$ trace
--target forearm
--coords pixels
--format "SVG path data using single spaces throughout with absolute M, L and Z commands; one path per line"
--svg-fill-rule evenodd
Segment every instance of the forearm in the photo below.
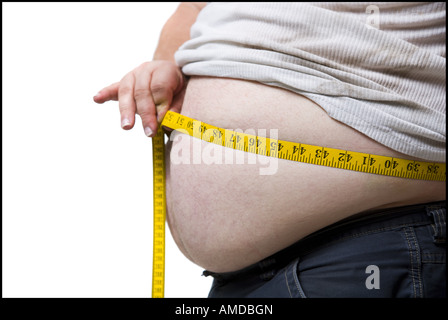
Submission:
M 161 32 L 158 44 L 153 57 L 153 60 L 165 60 L 174 61 L 174 54 L 181 45 L 186 41 L 190 39 L 190 28 L 196 20 L 197 16 L 202 8 L 207 4 L 203 2 L 182 2 L 170 18 L 166 22 Z

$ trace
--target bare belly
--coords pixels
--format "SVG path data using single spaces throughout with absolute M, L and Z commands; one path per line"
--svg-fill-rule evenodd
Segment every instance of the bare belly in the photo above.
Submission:
M 174 239 L 182 252 L 193 262 L 206 269 L 216 272 L 226 272 L 241 269 L 262 259 L 288 246 L 315 231 L 353 214 L 374 209 L 435 201 L 445 199 L 446 186 L 444 182 L 419 181 L 388 177 L 305 164 L 279 159 L 269 161 L 266 157 L 252 158 L 246 153 L 215 146 L 179 133 L 173 133 L 168 146 L 167 191 L 168 223 Z M 377 143 L 364 135 L 330 118 L 323 109 L 303 96 L 281 89 L 242 80 L 192 77 L 188 83 L 182 114 L 222 128 L 248 130 L 260 135 L 276 133 L 271 129 L 277 129 L 278 139 L 374 154 L 412 159 Z

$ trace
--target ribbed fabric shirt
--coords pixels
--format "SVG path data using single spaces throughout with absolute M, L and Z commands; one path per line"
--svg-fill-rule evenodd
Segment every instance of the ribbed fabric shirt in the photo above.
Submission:
M 186 75 L 224 77 L 250 80 L 286 89 L 305 96 L 317 103 L 333 118 L 355 129 L 382 144 L 402 153 L 430 161 L 445 162 L 446 152 L 446 42 L 446 3 L 358 3 L 338 3 L 273 2 L 237 3 L 209 3 L 200 13 L 191 30 L 191 39 L 182 45 L 175 55 L 176 61 Z

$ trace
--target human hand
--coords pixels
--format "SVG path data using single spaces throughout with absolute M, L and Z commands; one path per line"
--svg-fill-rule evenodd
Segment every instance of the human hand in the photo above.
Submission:
M 154 136 L 163 117 L 168 110 L 180 112 L 186 87 L 186 80 L 180 69 L 174 62 L 158 60 L 156 61 L 146 62 L 125 75 L 121 80 L 102 89 L 94 97 L 95 103 L 102 103 L 113 100 L 119 102 L 119 108 L 121 116 L 121 125 L 123 129 L 128 130 L 133 128 L 135 123 L 135 113 L 139 114 L 141 118 L 145 134 L 149 137 Z

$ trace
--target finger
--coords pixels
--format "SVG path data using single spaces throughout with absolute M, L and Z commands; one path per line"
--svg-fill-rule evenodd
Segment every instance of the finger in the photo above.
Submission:
M 174 111 L 172 112 L 180 113 L 182 108 L 183 102 L 185 95 L 185 93 L 186 91 L 184 86 L 183 90 L 182 90 L 173 97 L 173 100 L 170 106 L 169 110 Z
M 94 101 L 97 103 L 103 103 L 107 101 L 112 101 L 110 100 L 117 101 L 118 99 L 118 89 L 120 84 L 121 83 L 117 82 L 100 90 L 94 97 Z
M 118 93 L 119 108 L 121 116 L 121 125 L 123 129 L 128 130 L 134 126 L 135 122 L 135 117 L 136 107 L 134 99 L 134 92 L 135 78 L 133 73 L 128 73 L 120 82 Z
M 135 77 L 134 98 L 136 105 L 136 112 L 140 115 L 145 134 L 149 137 L 153 136 L 157 131 L 157 125 L 155 105 L 150 91 L 151 73 L 145 68 L 140 68 L 136 70 Z
M 151 91 L 154 103 L 156 104 L 157 120 L 160 122 L 165 114 L 168 110 L 173 100 L 173 96 L 178 93 L 183 86 L 183 78 L 182 74 L 179 69 L 173 68 L 159 68 L 154 71 L 152 78 L 151 85 Z
M 180 114 L 182 106 L 185 94 L 185 86 L 181 91 L 174 96 L 171 104 L 170 105 L 169 110 Z M 173 129 L 165 126 L 163 128 L 165 132 L 169 134 Z M 163 120 L 163 116 L 165 115 L 160 116 L 162 117 L 161 120 Z

